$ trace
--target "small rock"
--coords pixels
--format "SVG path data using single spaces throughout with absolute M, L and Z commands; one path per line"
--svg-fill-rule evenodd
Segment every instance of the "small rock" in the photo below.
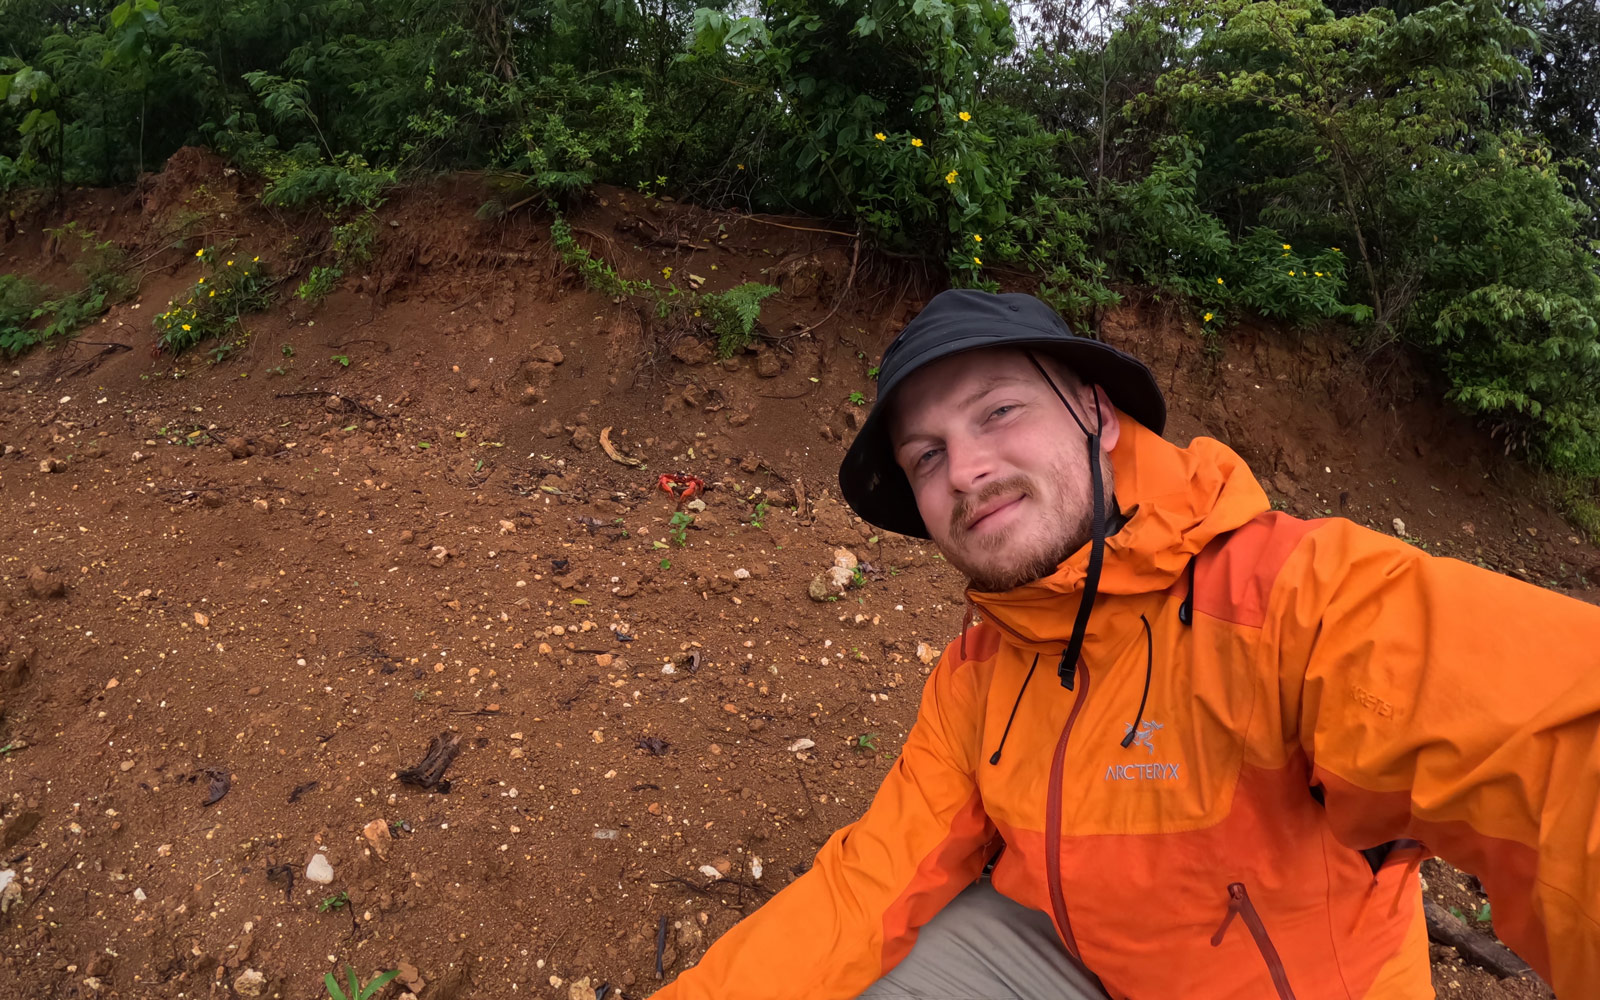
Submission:
M 826 571 L 827 578 L 832 587 L 841 591 L 850 587 L 855 579 L 854 569 L 836 565 Z
M 733 572 L 734 578 L 741 581 L 749 579 L 751 575 L 749 569 L 737 568 Z
M 1473 523 L 1469 521 L 1470 522 L 1463 522 L 1460 527 L 1463 533 L 1470 537 L 1475 537 L 1475 527 Z
M 833 551 L 834 565 L 837 567 L 852 570 L 856 568 L 859 564 L 857 557 L 850 550 L 843 548 L 837 548 Z
M 553 365 L 561 365 L 564 361 L 564 354 L 558 346 L 551 344 L 542 344 L 534 347 L 530 352 L 530 356 L 533 360 Z
M 571 983 L 568 988 L 568 1000 L 596 1000 L 597 990 L 591 984 L 590 977 L 583 977 Z
M 403 960 L 397 963 L 399 974 L 398 978 L 405 986 L 408 991 L 413 994 L 419 993 L 425 986 L 426 982 L 415 965 Z
M 724 875 L 711 865 L 707 864 L 699 867 L 699 873 L 714 881 L 721 879 Z
M 430 563 L 436 567 L 440 567 L 444 566 L 449 556 L 449 551 L 444 545 L 435 545 L 430 550 Z
M 253 997 L 263 996 L 266 986 L 266 978 L 259 970 L 247 969 L 234 979 L 233 988 L 240 996 Z
M 926 643 L 919 642 L 915 654 L 918 660 L 925 665 L 931 666 L 936 662 L 939 656 L 939 652 L 933 647 Z
M 64 467 L 64 463 L 54 458 L 47 458 L 40 461 L 38 470 L 42 473 L 54 473 L 59 471 Z
M 501 519 L 498 523 L 500 534 L 513 534 L 517 532 L 517 527 L 514 521 L 506 519 Z
M 1406 533 L 1406 526 L 1404 521 L 1396 516 L 1393 520 L 1392 525 L 1394 532 L 1397 536 L 1404 536 Z
M 543 424 L 539 428 L 541 434 L 547 438 L 553 438 L 559 436 L 565 429 L 560 419 L 552 418 Z
M 305 876 L 311 882 L 325 885 L 331 883 L 334 878 L 334 870 L 323 853 L 319 852 L 313 856 L 306 869 Z
M 16 880 L 16 870 L 8 869 L 0 872 L 0 915 L 22 903 L 22 893 L 20 884 Z
M 344 409 L 344 402 L 342 398 L 337 395 L 330 395 L 325 398 L 324 406 L 328 412 L 335 413 Z
M 758 880 L 762 877 L 763 871 L 763 864 L 762 859 L 758 856 L 751 856 L 750 869 L 752 879 Z
M 475 393 L 481 388 L 482 384 L 481 380 L 477 378 L 468 378 L 465 388 L 468 393 Z
M 680 337 L 672 352 L 672 357 L 687 365 L 694 366 L 707 363 L 712 360 L 712 352 L 706 344 L 693 336 Z
M 605 840 L 617 840 L 621 832 L 616 829 L 599 829 L 592 832 L 592 839 Z
M 389 847 L 392 842 L 392 836 L 388 822 L 381 818 L 370 821 L 363 829 L 363 836 L 380 859 L 386 858 Z
M 210 619 L 208 615 L 199 611 L 194 611 L 193 616 L 194 623 L 201 627 L 208 627 Z
M 596 446 L 597 440 L 596 435 L 588 427 L 580 426 L 574 430 L 569 443 L 576 449 L 582 451 L 592 450 Z
M 124 760 L 119 765 L 119 769 L 124 772 L 131 770 L 136 764 L 136 762 L 132 760 Z
M 787 752 L 799 753 L 814 748 L 816 745 L 814 741 L 808 738 L 798 738 L 786 747 Z
M 537 404 L 541 397 L 539 390 L 532 386 L 525 386 L 517 401 L 524 406 L 532 406 Z
M 253 501 L 252 506 L 254 510 L 260 513 L 268 513 L 270 510 L 270 503 L 265 499 L 259 498 Z
M 812 601 L 825 602 L 832 596 L 827 577 L 823 574 L 819 574 L 811 580 L 808 589 L 808 595 Z
M 66 595 L 66 585 L 59 575 L 47 571 L 36 564 L 29 567 L 26 576 L 28 590 L 34 597 L 42 599 L 59 599 Z
M 148 456 L 141 451 L 135 450 L 130 457 L 130 462 L 136 464 L 145 460 Z
M 142 888 L 136 888 L 132 895 L 136 902 L 144 902 L 148 897 Z
M 758 352 L 755 367 L 757 375 L 762 378 L 773 378 L 782 373 L 782 361 L 776 352 L 769 349 Z
M 714 859 L 711 863 L 711 867 L 721 876 L 726 877 L 732 868 L 732 860 L 724 856 Z
M 252 453 L 252 448 L 244 438 L 239 436 L 233 436 L 226 439 L 224 443 L 233 459 L 243 459 L 249 457 Z

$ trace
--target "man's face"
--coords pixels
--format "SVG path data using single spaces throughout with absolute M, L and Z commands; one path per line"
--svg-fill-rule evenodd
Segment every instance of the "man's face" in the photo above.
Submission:
M 993 349 L 958 354 L 920 369 L 899 386 L 889 428 L 896 460 L 909 479 L 923 520 L 941 553 L 981 591 L 1004 591 L 1047 575 L 1091 538 L 1091 485 L 1086 438 L 1062 403 L 1021 350 Z M 1119 436 L 1118 416 L 1102 392 L 1085 387 L 1054 360 L 1040 355 L 1038 359 L 1090 429 L 1095 428 L 1095 393 L 1100 393 L 1103 451 L 1113 449 Z M 1110 462 L 1101 454 L 1107 498 L 1112 490 Z

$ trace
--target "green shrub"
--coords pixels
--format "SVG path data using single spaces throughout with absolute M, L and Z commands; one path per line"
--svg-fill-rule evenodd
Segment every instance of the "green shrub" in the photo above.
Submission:
M 706 317 L 717 340 L 716 356 L 725 360 L 757 340 L 755 329 L 760 316 L 762 301 L 780 291 L 775 286 L 751 282 L 738 285 L 724 292 L 702 294 L 699 299 L 700 307 Z
M 240 347 L 246 334 L 242 327 L 243 315 L 264 310 L 270 305 L 272 281 L 267 267 L 257 255 L 249 260 L 226 249 L 207 247 L 196 252 L 207 272 L 183 295 L 172 300 L 168 309 L 153 319 L 160 346 L 174 356 L 206 340 L 221 339 L 229 350 Z

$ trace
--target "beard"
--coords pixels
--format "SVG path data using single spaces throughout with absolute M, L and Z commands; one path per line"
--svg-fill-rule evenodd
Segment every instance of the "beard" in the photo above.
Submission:
M 989 484 L 977 493 L 958 502 L 952 510 L 948 538 L 938 545 L 948 562 L 968 577 L 970 588 L 981 592 L 1002 593 L 1052 574 L 1060 564 L 1093 539 L 1092 484 L 1087 477 L 1056 470 L 1045 490 L 1031 477 L 1019 475 Z M 973 513 L 988 503 L 1009 496 L 1021 496 L 1045 505 L 1031 518 L 1000 531 L 975 536 L 965 528 Z M 1107 524 L 1115 518 L 1113 470 L 1108 455 L 1100 454 Z M 1055 501 L 1040 501 L 1051 496 Z

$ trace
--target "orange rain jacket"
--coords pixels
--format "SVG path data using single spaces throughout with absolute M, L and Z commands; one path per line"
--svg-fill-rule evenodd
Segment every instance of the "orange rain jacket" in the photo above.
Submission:
M 1055 676 L 1081 595 L 1088 546 L 1042 580 L 1002 594 L 969 594 L 983 618 L 947 649 L 926 683 L 917 723 L 865 816 L 829 839 L 810 870 L 729 932 L 656 1000 L 852 999 L 907 955 L 923 925 L 1001 852 L 991 878 L 998 892 L 1053 916 L 1060 936 L 1116 999 L 1420 1000 L 1433 997 L 1416 865 L 1426 850 L 1479 875 L 1491 896 L 1496 930 L 1567 999 L 1600 993 L 1600 609 L 1454 560 L 1438 558 L 1342 519 L 1303 521 L 1273 511 L 1242 458 L 1206 437 L 1180 450 L 1127 417 L 1113 459 L 1118 497 L 1132 518 L 1108 540 L 1100 589 L 1071 691 Z M 1376 868 L 1360 850 L 1411 839 Z

